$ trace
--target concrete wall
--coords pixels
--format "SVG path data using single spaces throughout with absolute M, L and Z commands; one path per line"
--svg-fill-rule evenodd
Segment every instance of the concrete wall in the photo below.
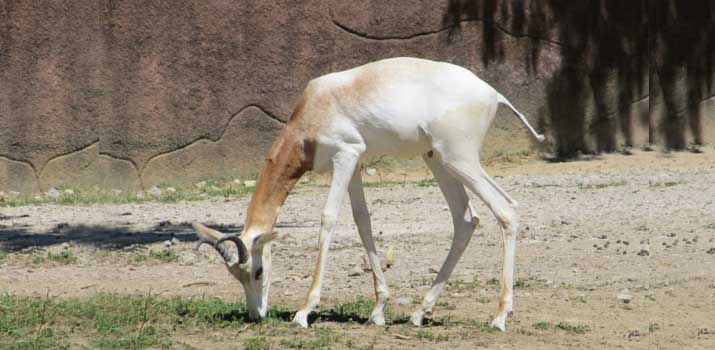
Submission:
M 214 177 L 245 176 L 256 172 L 267 148 L 286 120 L 305 84 L 313 77 L 387 57 L 412 56 L 452 62 L 467 67 L 508 97 L 534 123 L 548 128 L 545 118 L 547 84 L 562 64 L 564 45 L 555 31 L 515 26 L 510 2 L 498 2 L 488 18 L 449 16 L 456 1 L 442 0 L 361 1 L 225 0 L 199 1 L 177 0 L 82 0 L 66 1 L 0 0 L 0 191 L 42 192 L 53 186 L 70 186 L 138 189 L 164 182 L 185 182 Z M 516 152 L 533 146 L 525 131 L 511 114 L 501 110 L 488 139 L 488 154 Z M 538 48 L 538 61 L 525 59 L 525 54 Z M 482 53 L 493 51 L 499 55 L 486 61 Z

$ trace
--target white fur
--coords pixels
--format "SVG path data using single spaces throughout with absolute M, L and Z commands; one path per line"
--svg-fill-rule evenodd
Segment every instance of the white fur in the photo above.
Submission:
M 450 64 L 411 58 L 396 58 L 376 62 L 345 71 L 326 75 L 311 82 L 309 90 L 312 94 L 330 97 L 329 114 L 318 132 L 314 171 L 334 170 L 333 179 L 321 222 L 319 260 L 305 306 L 294 317 L 295 324 L 306 327 L 308 315 L 318 303 L 331 238 L 344 196 L 349 192 L 355 220 L 362 240 L 366 247 L 374 275 L 377 303 L 370 317 L 371 323 L 384 324 L 384 307 L 389 294 L 374 244 L 359 174 L 359 159 L 367 155 L 389 155 L 407 157 L 422 155 L 437 179 L 451 210 L 455 233 L 450 251 L 422 304 L 412 315 L 411 322 L 420 326 L 425 314 L 430 313 L 456 264 L 467 246 L 478 220 L 465 192 L 465 187 L 475 193 L 492 211 L 503 228 L 504 246 L 503 297 L 493 325 L 503 331 L 507 314 L 511 312 L 515 241 L 517 227 L 516 204 L 479 166 L 479 152 L 500 103 L 508 106 L 540 142 L 544 137 L 537 134 L 522 115 L 501 95 L 466 69 Z M 376 76 L 375 84 L 360 91 L 351 90 L 356 80 L 367 75 Z

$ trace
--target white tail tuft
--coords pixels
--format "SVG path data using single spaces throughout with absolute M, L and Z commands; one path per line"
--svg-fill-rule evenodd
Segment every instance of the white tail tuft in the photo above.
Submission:
M 542 143 L 545 139 L 544 134 L 538 134 L 534 129 L 529 123 L 525 116 L 520 113 L 502 94 L 498 94 L 498 103 L 505 105 L 516 115 L 517 115 L 522 122 L 528 129 L 539 143 Z

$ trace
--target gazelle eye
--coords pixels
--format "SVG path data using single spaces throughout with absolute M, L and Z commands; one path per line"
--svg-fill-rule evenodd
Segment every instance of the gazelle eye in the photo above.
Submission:
M 255 277 L 255 279 L 258 280 L 260 279 L 262 275 L 263 269 L 264 268 L 260 267 L 256 270 Z

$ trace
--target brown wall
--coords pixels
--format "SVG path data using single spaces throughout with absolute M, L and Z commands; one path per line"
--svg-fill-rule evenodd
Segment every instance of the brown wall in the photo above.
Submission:
M 450 0 L 359 1 L 227 0 L 199 1 L 177 0 L 84 0 L 64 1 L 4 0 L 0 2 L 0 191 L 43 191 L 54 186 L 100 186 L 108 188 L 136 189 L 164 182 L 194 181 L 209 177 L 247 176 L 255 172 L 269 144 L 283 125 L 304 85 L 313 77 L 387 57 L 412 56 L 448 61 L 467 67 L 496 88 L 535 123 L 544 126 L 546 84 L 562 63 L 557 33 L 547 30 L 529 34 L 529 27 L 513 32 L 513 21 L 506 12 L 500 18 L 448 18 Z M 510 114 L 501 111 L 487 141 L 490 154 L 523 150 L 532 146 L 525 131 Z M 533 49 L 538 42 L 539 61 L 524 60 L 524 53 Z M 497 49 L 498 58 L 485 61 L 480 53 Z M 484 38 L 497 38 L 498 47 Z

